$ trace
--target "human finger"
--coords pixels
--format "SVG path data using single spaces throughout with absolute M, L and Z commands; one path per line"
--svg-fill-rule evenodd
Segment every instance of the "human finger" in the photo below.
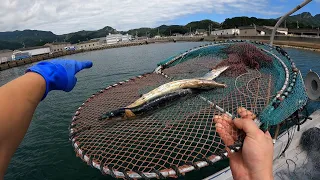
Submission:
M 244 131 L 248 137 L 249 136 L 250 136 L 254 138 L 257 134 L 257 132 L 261 131 L 263 133 L 254 122 L 253 120 L 252 122 L 252 119 L 239 118 L 235 118 L 234 121 L 235 126 L 239 129 Z
M 237 111 L 241 118 L 246 118 L 254 120 L 256 117 L 256 115 L 252 113 L 252 112 L 242 107 L 239 107 L 237 110 Z
M 216 130 L 221 138 L 225 145 L 228 146 L 233 145 L 235 142 L 233 138 L 225 129 L 222 124 L 218 123 L 215 125 L 216 129 Z
M 215 123 L 217 123 L 221 124 L 226 132 L 230 134 L 233 138 L 235 140 L 239 139 L 238 138 L 238 130 L 235 126 L 233 122 L 231 117 L 226 114 L 221 115 L 223 116 L 215 116 L 214 119 Z
M 272 138 L 271 135 L 269 131 L 266 131 L 265 134 L 266 137 L 271 138 Z
M 231 131 L 234 127 L 232 126 L 234 126 L 232 120 L 231 123 L 229 122 L 227 118 L 228 118 L 228 117 L 221 115 L 223 116 L 217 116 L 219 115 L 215 116 L 214 117 L 214 122 L 217 123 L 221 124 L 227 131 Z
M 232 117 L 226 114 L 224 114 L 221 116 L 224 121 L 231 125 L 233 125 L 233 122 Z
M 82 70 L 85 69 L 91 68 L 93 64 L 91 61 L 80 61 L 82 62 L 76 61 L 75 73 L 77 73 Z

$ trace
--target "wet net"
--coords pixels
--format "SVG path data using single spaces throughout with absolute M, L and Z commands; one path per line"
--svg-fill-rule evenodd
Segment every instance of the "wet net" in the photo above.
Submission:
M 70 128 L 70 139 L 77 155 L 89 165 L 100 170 L 103 175 L 108 174 L 117 178 L 135 179 L 164 178 L 181 176 L 188 172 L 210 165 L 227 157 L 226 147 L 216 131 L 213 119 L 214 115 L 221 115 L 225 113 L 236 118 L 237 107 L 244 107 L 258 115 L 257 119 L 264 128 L 280 123 L 306 104 L 307 98 L 301 75 L 288 54 L 280 48 L 271 47 L 260 42 L 240 41 L 224 41 L 209 44 L 194 48 L 159 63 L 159 67 L 154 72 L 145 74 L 110 86 L 93 95 L 82 104 L 74 115 Z M 167 102 L 160 107 L 144 113 L 132 119 L 120 118 L 101 120 L 101 116 L 107 112 L 125 107 L 139 99 L 144 94 L 166 83 L 179 80 L 202 77 L 209 71 L 226 65 L 230 67 L 214 80 L 227 85 L 227 88 L 216 88 L 202 91 Z M 240 149 L 243 138 L 239 135 L 238 142 L 228 148 L 233 152 Z M 232 135 L 238 135 L 236 131 Z

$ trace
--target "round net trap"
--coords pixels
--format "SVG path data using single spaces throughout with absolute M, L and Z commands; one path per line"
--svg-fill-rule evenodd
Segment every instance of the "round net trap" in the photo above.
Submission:
M 186 173 L 207 166 L 214 166 L 214 163 L 228 157 L 226 147 L 216 130 L 213 119 L 215 115 L 227 114 L 232 117 L 236 117 L 238 107 L 244 107 L 257 115 L 256 122 L 264 128 L 281 123 L 306 104 L 307 97 L 301 74 L 290 57 L 283 49 L 252 41 L 229 40 L 208 44 L 194 48 L 160 62 L 155 71 L 109 86 L 87 99 L 76 112 L 70 126 L 70 139 L 77 155 L 89 165 L 100 170 L 103 175 L 108 174 L 116 178 L 135 179 L 165 178 L 182 176 Z M 137 100 L 146 98 L 148 93 L 157 88 L 167 92 L 136 106 Z M 243 139 L 242 134 L 234 130 L 231 134 L 238 137 L 234 145 L 230 146 L 231 152 L 240 150 Z M 164 86 L 174 82 L 181 83 L 184 85 L 170 91 L 171 86 Z M 202 81 L 197 85 L 185 86 L 183 82 Z M 208 71 L 217 73 L 211 80 L 207 79 Z M 214 78 L 215 85 L 210 84 Z M 213 70 L 222 70 L 218 73 Z M 205 88 L 203 84 L 210 86 Z

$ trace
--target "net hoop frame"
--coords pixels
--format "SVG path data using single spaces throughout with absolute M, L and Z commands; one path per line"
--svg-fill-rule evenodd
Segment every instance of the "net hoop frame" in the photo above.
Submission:
M 73 128 L 75 126 L 74 122 L 76 121 L 82 110 L 90 100 L 102 93 L 110 89 L 128 82 L 133 81 L 138 78 L 143 78 L 146 74 L 150 74 L 150 73 L 146 73 L 139 76 L 123 81 L 117 83 L 109 86 L 101 90 L 94 94 L 90 97 L 78 108 L 73 117 L 71 125 L 69 126 L 69 130 L 70 134 L 69 138 L 75 151 L 77 156 L 79 157 L 90 166 L 99 170 L 104 175 L 108 174 L 115 178 L 138 179 L 145 178 L 143 179 L 156 178 L 161 179 L 171 177 L 175 178 L 184 174 L 213 164 L 228 157 L 228 153 L 226 150 L 218 152 L 217 155 L 212 155 L 201 161 L 165 169 L 159 171 L 149 172 L 148 173 L 131 171 L 124 172 L 112 169 L 112 167 L 102 166 L 103 163 L 99 163 L 91 159 L 90 156 L 86 155 L 86 152 L 81 149 L 77 140 L 77 134 L 85 129 L 77 130 Z M 211 46 L 226 45 L 231 44 L 234 42 L 246 42 L 258 44 L 265 45 L 269 46 L 271 50 L 276 49 L 279 51 L 277 47 L 271 46 L 261 42 L 256 41 L 242 40 L 228 40 L 216 42 L 191 49 L 175 57 L 171 60 L 164 64 L 157 67 L 155 71 L 151 73 L 155 73 L 160 74 L 169 79 L 171 79 L 169 76 L 162 72 L 166 65 L 168 65 L 182 58 L 187 54 L 194 51 Z M 288 69 L 286 65 L 278 56 L 271 52 L 265 49 L 261 48 L 262 51 L 268 53 L 274 57 L 279 60 L 286 73 L 285 82 L 281 90 L 277 93 L 276 98 L 280 98 L 287 87 L 289 83 L 290 78 L 290 74 Z M 219 111 L 228 114 L 234 118 L 234 116 L 220 107 L 214 103 L 208 100 L 203 97 L 202 99 L 208 102 L 212 106 Z M 231 154 L 240 150 L 242 146 L 242 142 L 237 142 L 233 146 L 228 146 L 230 149 Z M 291 62 L 291 66 L 293 69 L 297 69 L 294 63 L 291 59 L 287 53 L 283 55 Z M 301 72 L 295 71 L 296 75 L 301 75 Z M 256 124 L 260 123 L 258 119 L 256 119 Z

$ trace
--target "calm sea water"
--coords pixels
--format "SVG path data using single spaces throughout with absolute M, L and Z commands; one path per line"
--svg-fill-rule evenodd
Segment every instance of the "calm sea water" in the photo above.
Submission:
M 47 98 L 38 106 L 32 122 L 26 135 L 11 161 L 5 179 L 22 179 L 27 180 L 46 179 L 50 180 L 59 179 L 107 179 L 98 170 L 91 168 L 76 157 L 73 149 L 68 139 L 69 134 L 68 129 L 73 114 L 80 105 L 92 94 L 108 85 L 124 80 L 130 77 L 154 70 L 157 63 L 168 57 L 190 48 L 201 45 L 202 43 L 192 42 L 194 43 L 181 43 L 153 44 L 144 46 L 130 47 L 115 49 L 110 49 L 73 55 L 64 58 L 80 60 L 92 60 L 94 65 L 91 69 L 82 71 L 77 75 L 78 81 L 77 85 L 73 91 L 69 93 L 61 92 L 51 92 Z M 308 51 L 292 49 L 287 50 L 305 76 L 310 68 L 320 73 L 320 53 Z M 32 65 L 27 65 L 0 72 L 0 86 L 24 74 L 25 69 Z M 211 173 L 207 171 L 198 176 L 194 174 L 188 177 L 188 179 L 197 179 Z M 313 109 L 320 109 L 320 104 L 315 102 L 312 106 Z

